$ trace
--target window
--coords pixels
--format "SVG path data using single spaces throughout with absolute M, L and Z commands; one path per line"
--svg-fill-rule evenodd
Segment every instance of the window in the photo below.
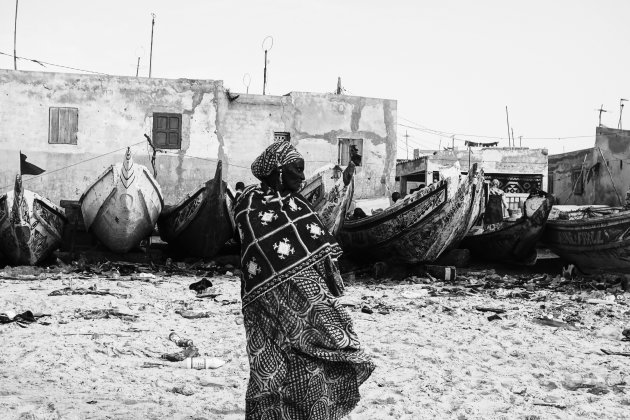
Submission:
M 583 187 L 584 185 L 581 168 L 579 169 L 575 169 L 572 171 L 571 182 L 572 182 L 573 194 L 578 195 L 582 195 L 583 193 L 584 188 Z
M 274 142 L 284 141 L 289 142 L 290 142 L 290 133 L 286 132 L 274 132 Z
M 153 113 L 153 143 L 157 148 L 166 149 L 181 149 L 181 127 L 182 115 L 174 113 Z
M 340 138 L 338 141 L 338 165 L 347 165 L 350 159 L 350 146 L 356 146 L 359 154 L 363 156 L 363 139 L 357 139 Z
M 78 118 L 78 108 L 56 107 L 49 107 L 49 138 L 48 140 L 50 144 L 68 144 L 77 145 Z

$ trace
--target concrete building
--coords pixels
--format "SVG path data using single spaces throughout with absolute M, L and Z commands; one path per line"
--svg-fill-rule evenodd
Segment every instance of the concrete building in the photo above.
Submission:
M 601 126 L 596 128 L 595 147 L 566 153 L 549 156 L 549 171 L 550 189 L 556 197 L 558 204 L 584 205 L 599 204 L 618 206 L 625 202 L 626 192 L 630 186 L 630 131 Z
M 466 149 L 453 149 L 431 152 L 412 160 L 400 160 L 396 166 L 396 190 L 404 195 L 421 186 L 439 180 L 440 171 L 459 162 L 462 174 L 467 173 L 470 166 L 476 163 L 483 170 L 486 181 L 498 179 L 501 187 L 505 192 L 511 209 L 517 209 L 530 193 L 531 189 L 537 185 L 545 191 L 547 187 L 548 159 L 547 149 L 483 147 Z
M 326 164 L 347 164 L 349 145 L 356 144 L 363 156 L 363 163 L 356 173 L 355 189 L 357 198 L 370 198 L 384 195 L 393 186 L 396 152 L 397 101 L 342 95 L 294 92 L 281 96 L 230 93 L 219 80 L 168 79 L 0 70 L 0 186 L 3 192 L 11 187 L 19 167 L 19 150 L 28 156 L 28 161 L 47 170 L 38 177 L 25 176 L 25 187 L 57 202 L 61 199 L 77 200 L 83 192 L 110 164 L 121 161 L 126 147 L 131 146 L 135 161 L 150 168 L 150 149 L 144 135 L 150 136 L 158 149 L 155 162 L 157 177 L 167 203 L 173 203 L 214 175 L 217 158 L 224 161 L 224 180 L 233 185 L 238 181 L 256 183 L 249 168 L 254 158 L 274 140 L 290 140 L 305 157 L 307 177 Z

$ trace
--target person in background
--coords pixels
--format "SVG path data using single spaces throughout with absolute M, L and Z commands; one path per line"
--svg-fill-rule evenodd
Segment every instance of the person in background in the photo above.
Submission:
M 235 195 L 235 199 L 236 201 L 243 192 L 245 187 L 245 186 L 243 182 L 240 181 L 236 183 L 235 188 L 236 192 Z
M 488 193 L 488 200 L 484 215 L 484 224 L 492 224 L 502 222 L 506 211 L 507 212 L 508 204 L 503 191 L 500 187 L 500 182 L 495 178 L 491 183 Z
M 400 193 L 396 191 L 397 192 L 392 193 L 391 198 L 392 198 L 392 202 L 395 203 L 401 198 L 401 194 Z
M 367 216 L 363 209 L 356 207 L 352 215 L 352 219 L 355 220 L 361 219 L 367 217 Z
M 360 400 L 359 386 L 368 379 L 375 367 L 369 356 L 362 350 L 349 313 L 336 299 L 344 291 L 336 259 L 343 254 L 339 245 L 307 201 L 298 192 L 304 177 L 304 159 L 289 142 L 276 142 L 269 146 L 252 164 L 252 172 L 262 183 L 247 187 L 236 203 L 235 219 L 241 242 L 242 279 L 241 284 L 242 308 L 250 370 L 250 376 L 246 394 L 245 419 L 267 419 L 320 420 L 339 419 L 347 415 Z

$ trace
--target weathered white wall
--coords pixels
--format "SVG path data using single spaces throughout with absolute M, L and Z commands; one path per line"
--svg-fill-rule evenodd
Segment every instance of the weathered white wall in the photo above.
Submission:
M 627 191 L 630 187 L 630 130 L 623 130 L 604 127 L 597 127 L 594 148 L 550 156 L 549 175 L 554 178 L 554 193 L 561 204 L 573 204 L 578 205 L 601 204 L 613 206 L 624 205 Z M 582 172 L 583 194 L 575 193 L 575 181 L 572 176 L 573 171 Z
M 228 102 L 225 117 L 221 119 L 220 130 L 226 140 L 227 153 L 231 157 L 230 178 L 248 183 L 256 182 L 248 167 L 255 157 L 272 142 L 274 132 L 290 132 L 291 141 L 305 157 L 307 177 L 319 168 L 330 163 L 338 163 L 338 138 L 363 139 L 363 164 L 357 171 L 355 182 L 355 198 L 370 198 L 387 194 L 387 187 L 392 188 L 395 168 L 396 142 L 396 101 L 340 95 L 293 92 L 284 96 L 241 95 L 236 99 Z
M 307 176 L 324 164 L 337 162 L 337 138 L 364 138 L 364 165 L 358 170 L 356 180 L 356 197 L 363 198 L 384 195 L 393 182 L 396 150 L 396 100 L 390 100 L 327 94 L 293 93 L 283 96 L 242 95 L 232 100 L 228 98 L 221 81 L 180 79 L 176 80 L 0 70 L 0 186 L 4 191 L 12 184 L 19 167 L 19 149 L 27 154 L 29 162 L 48 170 L 42 177 L 25 176 L 25 187 L 57 201 L 61 199 L 78 199 L 81 194 L 110 164 L 123 160 L 124 150 L 112 152 L 137 143 L 132 148 L 136 161 L 149 167 L 149 155 L 143 134 L 152 134 L 152 113 L 157 112 L 182 113 L 182 150 L 162 150 L 156 158 L 157 176 L 168 204 L 177 201 L 186 193 L 213 176 L 217 158 L 224 161 L 224 179 L 233 184 L 238 181 L 255 182 L 249 168 L 254 158 L 273 141 L 273 131 L 289 131 L 293 144 L 305 155 Z M 78 145 L 61 145 L 48 143 L 49 107 L 78 107 Z
M 19 167 L 19 149 L 26 153 L 30 162 L 47 170 L 43 175 L 30 180 L 25 176 L 25 187 L 48 197 L 56 202 L 62 199 L 78 199 L 84 190 L 111 164 L 123 160 L 124 150 L 102 156 L 107 153 L 138 143 L 132 150 L 136 161 L 149 167 L 147 146 L 144 134 L 152 135 L 153 112 L 169 112 L 182 113 L 182 150 L 163 151 L 157 158 L 158 180 L 168 201 L 173 201 L 186 191 L 205 181 L 214 171 L 215 163 L 186 157 L 217 158 L 222 151 L 216 133 L 216 113 L 217 92 L 222 92 L 222 81 L 173 80 L 0 70 L 0 187 L 12 184 Z M 49 107 L 78 107 L 78 145 L 48 144 Z

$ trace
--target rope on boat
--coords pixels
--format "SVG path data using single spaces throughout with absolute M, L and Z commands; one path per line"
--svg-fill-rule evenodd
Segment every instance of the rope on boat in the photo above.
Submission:
M 137 146 L 145 142 L 143 141 L 137 143 L 126 146 L 91 158 L 81 161 L 72 164 L 67 166 L 44 172 L 43 174 L 31 177 L 27 179 L 23 179 L 23 182 L 26 182 L 54 173 L 85 163 L 105 156 L 125 150 L 129 147 Z M 12 186 L 12 184 L 1 187 L 0 186 L 0 190 L 4 190 L 4 189 Z
M 155 164 L 156 154 L 156 149 L 152 142 L 151 138 L 145 133 L 144 136 L 148 142 L 148 146 L 152 149 L 152 154 L 150 158 L 150 162 L 152 166 L 154 174 L 154 177 L 157 178 L 157 172 Z

